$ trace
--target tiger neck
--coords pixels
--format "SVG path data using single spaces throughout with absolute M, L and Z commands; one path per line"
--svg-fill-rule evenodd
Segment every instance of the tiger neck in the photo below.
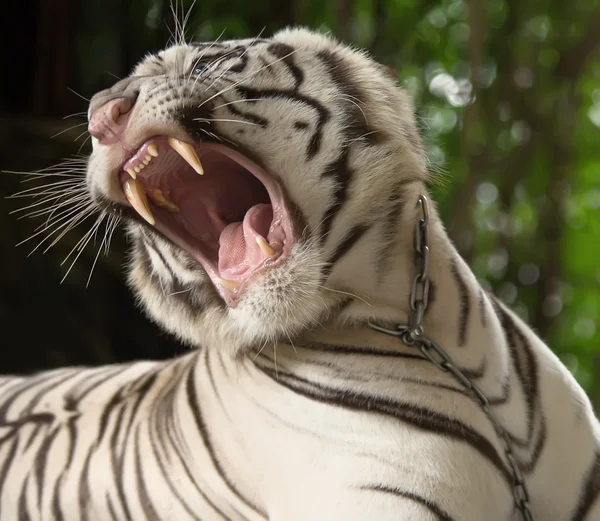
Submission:
M 469 366 L 475 366 L 484 358 L 498 358 L 500 364 L 505 355 L 503 351 L 506 345 L 496 303 L 482 288 L 471 270 L 458 253 L 448 237 L 433 205 L 431 205 L 431 218 L 429 227 L 430 259 L 428 274 L 431 283 L 428 304 L 423 321 L 425 337 L 434 341 L 453 357 Z M 390 254 L 389 271 L 386 276 L 378 280 L 374 272 L 370 278 L 367 272 L 362 270 L 359 278 L 355 274 L 346 274 L 345 279 L 332 277 L 332 284 L 342 290 L 357 296 L 326 328 L 316 328 L 304 337 L 306 341 L 374 346 L 401 345 L 400 339 L 372 330 L 367 323 L 373 321 L 391 328 L 409 323 L 411 311 L 410 306 L 410 297 L 413 280 L 416 274 L 413 231 L 420 214 L 416 206 L 398 226 L 396 246 Z

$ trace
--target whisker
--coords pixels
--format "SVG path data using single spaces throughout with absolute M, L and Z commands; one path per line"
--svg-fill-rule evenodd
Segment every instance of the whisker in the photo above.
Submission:
M 212 108 L 214 109 L 211 110 L 217 110 L 226 106 L 235 104 L 239 103 L 252 102 L 263 101 L 267 98 L 253 98 L 251 99 L 246 99 L 234 100 L 220 105 Z
M 79 127 L 88 124 L 87 121 L 86 121 L 73 126 L 72 126 L 57 133 L 51 136 L 50 139 L 53 139 L 57 137 L 62 134 Z
M 109 215 L 107 221 L 105 225 L 105 229 L 104 236 L 99 246 L 90 269 L 90 272 L 86 284 L 86 288 L 89 287 L 89 284 L 96 265 L 101 252 L 106 243 L 109 230 L 112 225 L 112 219 L 116 219 L 111 215 Z M 105 250 L 106 253 L 106 247 Z
M 91 204 L 89 208 L 83 208 L 83 210 L 79 210 L 80 213 L 68 220 L 66 224 L 66 228 L 49 244 L 43 252 L 43 254 L 47 253 L 50 249 L 56 245 L 66 234 L 80 223 L 85 221 L 88 216 L 94 213 L 96 209 Z M 59 230 L 55 230 L 48 238 L 53 234 Z
M 86 139 L 83 141 L 78 150 L 78 154 L 86 144 L 91 138 L 91 135 L 88 135 Z
M 92 229 L 88 233 L 89 237 L 87 239 L 83 244 L 80 249 L 77 255 L 74 259 L 61 281 L 61 285 L 67 277 L 83 251 L 85 247 L 90 241 L 99 227 L 106 215 L 104 212 L 98 218 L 92 227 Z M 63 265 L 66 259 L 60 264 Z
M 76 142 L 82 137 L 87 134 L 88 134 L 88 130 L 86 128 L 86 130 L 77 136 L 74 140 L 74 142 Z
M 51 189 L 55 189 L 61 187 L 66 187 L 81 184 L 83 180 L 81 179 L 71 179 L 67 180 L 56 181 L 43 185 L 37 186 L 22 190 L 5 198 L 9 199 L 13 199 L 27 197 L 35 197 L 45 193 L 44 191 L 38 192 L 33 192 L 36 190 L 42 190 L 47 188 Z M 64 188 L 60 190 L 65 190 Z
M 270 67 L 296 53 L 298 50 L 293 50 L 293 51 L 279 58 L 268 64 L 261 67 L 255 71 L 250 75 L 243 78 L 229 86 L 219 91 L 202 102 L 197 108 L 200 108 L 210 101 L 216 97 L 221 95 L 239 85 L 242 81 L 246 81 L 254 76 L 263 70 Z
M 87 111 L 81 111 L 83 112 L 78 112 L 65 116 L 62 119 L 64 120 L 73 117 L 80 117 L 87 116 Z
M 249 125 L 254 126 L 261 126 L 255 123 L 243 120 L 229 119 L 197 118 L 192 119 L 195 121 L 207 122 L 210 123 L 217 122 L 221 122 L 228 123 L 226 122 L 235 123 L 240 123 Z
M 76 91 L 69 87 L 67 87 L 68 90 L 82 99 L 89 103 L 90 101 L 91 100 L 78 93 Z
M 317 285 L 317 287 L 336 293 L 343 294 L 357 299 L 369 306 L 371 306 L 371 304 L 366 300 L 355 294 L 348 292 L 340 290 L 336 290 L 331 288 L 327 288 L 326 286 L 322 285 Z

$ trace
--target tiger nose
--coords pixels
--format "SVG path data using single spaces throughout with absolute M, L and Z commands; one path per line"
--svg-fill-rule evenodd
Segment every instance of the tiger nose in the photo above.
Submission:
M 90 134 L 103 144 L 112 144 L 116 143 L 120 140 L 125 129 L 132 109 L 135 103 L 135 98 L 127 97 L 119 97 L 106 102 L 99 106 L 92 109 L 89 117 L 88 130 Z

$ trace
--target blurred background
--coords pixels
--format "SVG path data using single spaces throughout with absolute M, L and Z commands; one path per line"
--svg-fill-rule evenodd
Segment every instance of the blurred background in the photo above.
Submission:
M 434 192 L 453 240 L 483 283 L 535 327 L 591 395 L 597 408 L 600 404 L 600 52 L 600 7 L 597 0 L 541 0 L 534 2 L 498 0 L 453 0 L 431 1 L 393 0 L 228 0 L 204 0 L 193 7 L 188 24 L 188 39 L 269 35 L 283 26 L 301 23 L 370 50 L 377 59 L 399 71 L 399 81 L 415 98 L 420 124 L 437 180 Z M 164 47 L 174 26 L 169 0 L 33 0 L 4 3 L 0 26 L 3 54 L 0 88 L 0 169 L 26 171 L 52 166 L 63 158 L 89 152 L 85 119 L 86 99 L 125 75 L 144 54 Z M 42 256 L 48 241 L 29 257 L 37 238 L 15 248 L 16 244 L 28 238 L 43 221 L 20 218 L 12 212 L 36 201 L 4 198 L 22 189 L 23 175 L 2 173 L 0 177 L 0 315 L 1 327 L 0 372 L 25 372 L 68 364 L 96 364 L 140 358 L 165 358 L 186 350 L 142 317 L 124 283 L 125 239 L 117 229 L 109 256 L 100 256 L 88 286 L 88 278 L 101 241 L 89 243 L 62 284 L 70 262 L 60 263 L 91 225 L 81 225 Z M 185 11 L 193 2 L 179 1 Z

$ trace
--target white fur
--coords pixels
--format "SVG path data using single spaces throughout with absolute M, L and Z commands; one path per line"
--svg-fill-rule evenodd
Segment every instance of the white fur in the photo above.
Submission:
M 11 463 L 0 495 L 0 520 L 22 519 L 23 503 L 31 520 L 53 519 L 53 501 L 58 501 L 66 521 L 80 519 L 84 510 L 93 519 L 133 519 L 309 521 L 343 521 L 520 520 L 509 484 L 485 451 L 491 451 L 507 469 L 502 444 L 487 416 L 453 377 L 423 360 L 393 355 L 413 355 L 419 352 L 365 326 L 372 319 L 393 324 L 407 322 L 414 258 L 412 231 L 419 216 L 416 203 L 428 177 L 409 100 L 370 58 L 321 35 L 301 30 L 285 30 L 272 39 L 292 46 L 294 62 L 307 78 L 301 92 L 331 109 L 320 153 L 306 161 L 307 133 L 294 132 L 289 125 L 298 119 L 314 125 L 318 116 L 304 105 L 271 98 L 256 103 L 252 110 L 273 122 L 267 129 L 228 123 L 216 124 L 219 133 L 255 153 L 306 217 L 306 234 L 294 247 L 288 262 L 257 279 L 235 310 L 224 307 L 203 271 L 189 266 L 189 256 L 160 239 L 157 246 L 175 274 L 176 281 L 157 254 L 151 254 L 151 272 L 144 265 L 140 247 L 141 227 L 132 224 L 129 231 L 136 247 L 130 263 L 130 282 L 148 313 L 166 329 L 199 349 L 171 363 L 125 366 L 78 402 L 77 445 L 70 468 L 65 467 L 70 445 L 63 396 L 77 397 L 107 369 L 60 372 L 30 380 L 0 379 L 0 396 L 8 406 L 0 420 L 0 440 L 11 432 L 11 422 L 23 422 L 17 435 L 0 444 L 0 476 L 4 460 Z M 598 494 L 586 505 L 586 490 L 600 486 L 594 479 L 600 432 L 587 397 L 558 359 L 527 326 L 480 291 L 478 282 L 453 248 L 431 202 L 431 276 L 436 292 L 425 318 L 425 334 L 441 346 L 491 400 L 507 391 L 506 401 L 491 408 L 508 433 L 523 442 L 513 450 L 523 466 L 535 521 L 600 520 Z M 334 51 L 362 94 L 361 109 L 372 128 L 386 133 L 387 141 L 366 147 L 362 138 L 350 145 L 351 180 L 346 201 L 321 246 L 318 234 L 324 211 L 333 201 L 334 181 L 320 177 L 325 166 L 335 160 L 344 144 L 348 102 L 316 52 Z M 162 52 L 168 69 L 161 69 L 150 56 L 136 68 L 135 75 L 146 76 L 127 132 L 142 134 L 156 128 L 172 131 L 175 120 L 158 114 L 143 100 L 148 91 L 164 82 L 197 101 L 208 94 L 177 79 L 205 51 L 181 45 Z M 292 88 L 294 79 L 287 68 L 259 45 L 247 49 L 249 64 L 242 78 L 228 71 L 238 58 L 215 64 L 212 78 L 221 74 L 256 89 Z M 96 143 L 88 177 L 91 194 L 120 200 L 112 172 L 123 158 L 111 149 Z M 351 228 L 361 222 L 370 228 L 334 266 L 323 288 L 322 268 Z M 57 430 L 47 466 L 46 486 L 38 503 L 34 470 L 41 446 Z M 404 205 L 395 222 L 385 229 L 391 188 L 401 186 Z M 537 396 L 531 408 L 523 382 L 533 365 Z M 99 438 L 103 406 L 115 404 L 106 430 L 116 436 Z M 188 289 L 197 308 L 169 293 L 176 283 Z M 389 268 L 377 274 L 378 256 L 388 242 Z M 429 428 L 437 416 L 446 418 L 440 429 L 458 429 L 453 437 Z M 463 298 L 469 308 L 464 345 L 460 340 Z M 57 383 L 44 399 L 29 407 L 34 396 L 55 379 Z M 121 483 L 111 465 L 111 453 L 124 460 Z M 50 426 L 38 428 L 34 420 L 41 414 L 56 414 Z M 142 493 L 137 475 L 136 454 L 143 454 Z M 370 348 L 380 354 L 347 353 L 350 347 Z M 117 414 L 125 425 L 132 418 L 130 432 L 116 426 Z M 23 445 L 35 431 L 37 438 L 28 450 Z M 350 295 L 354 300 L 340 311 L 337 306 Z M 387 487 L 388 492 L 362 489 L 369 486 Z M 482 438 L 477 444 L 469 441 L 470 432 Z M 146 389 L 143 384 L 155 374 L 156 380 Z M 577 504 L 588 507 L 576 518 Z M 230 118 L 224 108 L 214 116 Z M 81 503 L 81 482 L 88 484 Z M 265 70 L 259 55 L 272 64 Z M 198 422 L 197 410 L 208 432 Z

